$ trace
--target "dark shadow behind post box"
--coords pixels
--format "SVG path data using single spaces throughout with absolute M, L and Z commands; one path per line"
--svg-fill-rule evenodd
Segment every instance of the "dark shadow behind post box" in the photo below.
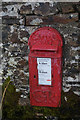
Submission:
M 44 27 L 40 28 L 31 34 L 31 35 L 28 42 L 30 48 L 29 59 L 29 74 L 30 92 L 30 101 L 31 105 L 36 106 L 43 106 L 56 107 L 60 107 L 61 103 L 61 90 L 62 72 L 62 45 L 63 45 L 61 36 L 57 30 L 53 28 L 49 27 Z

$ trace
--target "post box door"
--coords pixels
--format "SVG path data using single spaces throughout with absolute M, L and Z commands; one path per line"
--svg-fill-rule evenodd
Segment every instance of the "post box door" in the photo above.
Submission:
M 61 64 L 60 59 L 42 58 L 40 58 L 29 57 L 29 65 L 30 65 L 29 69 L 30 73 L 29 71 L 30 81 L 30 93 L 31 105 L 41 106 L 45 106 L 54 107 L 60 106 L 61 100 Z M 47 59 L 47 62 L 50 62 L 47 64 L 51 66 L 46 66 L 48 67 L 50 71 L 48 71 L 48 75 L 45 76 L 45 73 L 47 70 L 42 73 L 43 74 L 43 79 L 42 76 L 42 75 L 39 74 L 40 71 L 38 71 L 42 69 L 42 70 L 42 71 L 46 69 L 45 68 L 44 69 L 42 64 L 42 67 L 41 69 L 41 67 L 41 66 L 39 66 L 38 65 L 39 63 L 39 59 L 41 60 L 41 59 L 45 61 L 45 59 Z M 43 61 L 41 62 L 43 63 Z M 37 67 L 40 67 L 40 68 L 39 68 Z M 47 79 L 48 78 L 50 79 Z

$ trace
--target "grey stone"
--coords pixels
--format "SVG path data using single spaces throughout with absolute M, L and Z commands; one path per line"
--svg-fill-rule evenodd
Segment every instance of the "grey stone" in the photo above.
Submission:
M 18 33 L 16 32 L 17 33 L 13 33 L 11 36 L 10 41 L 13 43 L 21 43 L 20 39 L 18 37 Z
M 29 37 L 29 33 L 26 31 L 22 31 L 21 29 L 20 33 L 20 37 L 21 39 L 25 37 Z
M 80 1 L 79 4 L 76 5 L 75 8 L 80 14 Z
M 19 24 L 17 25 L 21 24 L 19 22 L 19 18 L 18 18 L 15 16 L 11 16 L 5 15 L 7 16 L 3 16 L 2 19 L 2 23 L 5 24 L 11 25 L 14 24 Z
M 20 10 L 20 14 L 32 14 L 32 9 L 31 5 L 26 6 L 28 5 L 26 5 L 22 5 L 24 6 L 21 6 Z
M 48 3 L 40 3 L 39 7 L 35 7 L 34 12 L 34 14 L 39 15 L 48 16 L 49 15 L 53 15 L 59 12 L 58 11 L 57 5 L 53 4 L 53 6 L 49 6 L 51 5 Z
M 61 4 L 60 2 L 61 12 L 64 14 L 71 13 L 75 12 L 75 10 L 73 6 L 73 3 L 71 2 L 66 2 L 64 3 L 63 1 Z

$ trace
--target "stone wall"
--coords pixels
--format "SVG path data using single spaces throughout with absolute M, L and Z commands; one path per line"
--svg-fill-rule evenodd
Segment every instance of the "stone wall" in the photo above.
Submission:
M 0 11 L 0 16 L 2 13 L 2 21 L 3 25 L 2 30 L 2 43 L 0 43 L 0 47 L 2 47 L 2 55 L 3 76 L 3 82 L 5 81 L 8 76 L 10 76 L 11 80 L 15 82 L 14 83 L 16 87 L 16 92 L 21 91 L 22 93 L 21 97 L 26 99 L 29 92 L 29 75 L 28 56 L 29 50 L 28 43 L 28 39 L 32 32 L 33 32 L 38 28 L 45 26 L 50 26 L 58 30 L 62 36 L 63 40 L 63 75 L 62 88 L 64 92 L 69 92 L 67 91 L 72 90 L 75 94 L 80 95 L 80 88 L 79 69 L 80 71 L 79 65 L 79 61 L 80 45 L 79 47 L 80 39 L 80 33 L 79 35 L 80 29 L 80 21 L 79 23 L 80 15 L 80 3 L 75 2 L 69 3 L 64 2 L 60 3 L 61 2 L 53 3 L 29 3 L 23 2 L 19 3 L 11 2 L 6 2 L 8 3 L 3 2 L 2 5 L 2 11 Z M 0 74 L 2 74 L 0 70 Z

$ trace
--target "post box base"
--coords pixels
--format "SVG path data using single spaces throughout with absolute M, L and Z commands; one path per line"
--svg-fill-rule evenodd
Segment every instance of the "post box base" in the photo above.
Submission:
M 38 104 L 40 105 L 36 104 L 31 104 L 31 106 L 37 106 L 48 107 L 56 107 L 54 108 L 59 107 L 61 107 L 61 103 L 57 104 L 59 105 L 51 105 L 53 104 L 48 105 L 44 104 L 46 105 Z

